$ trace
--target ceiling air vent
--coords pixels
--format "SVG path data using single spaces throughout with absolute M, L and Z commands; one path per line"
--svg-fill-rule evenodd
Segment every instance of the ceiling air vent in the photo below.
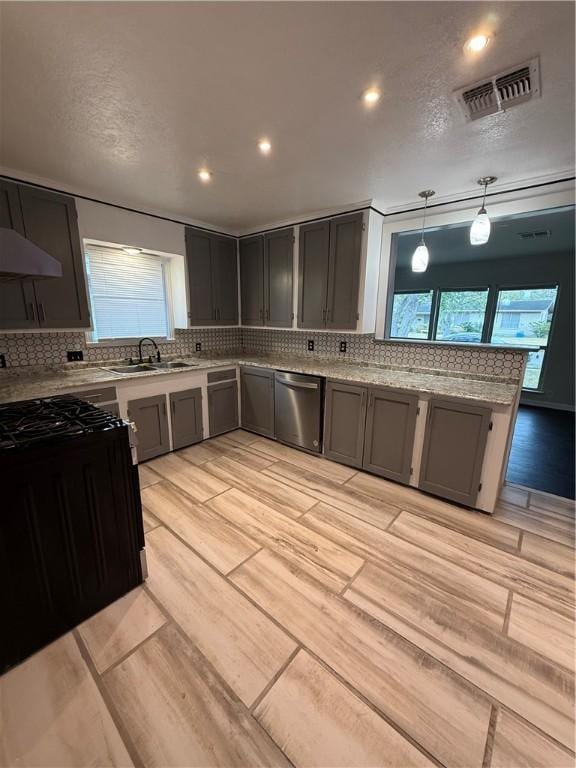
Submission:
M 519 237 L 523 239 L 528 240 L 544 238 L 550 238 L 552 234 L 550 230 L 539 230 L 535 231 L 531 231 L 518 233 Z
M 540 84 L 539 61 L 537 57 L 527 62 L 468 86 L 457 90 L 455 94 L 467 120 L 475 120 L 491 114 L 502 112 L 516 105 L 527 101 L 540 95 Z

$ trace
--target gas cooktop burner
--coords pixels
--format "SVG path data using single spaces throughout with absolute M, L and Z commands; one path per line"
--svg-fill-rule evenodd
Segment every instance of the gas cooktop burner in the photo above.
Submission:
M 44 442 L 52 442 L 96 431 L 102 431 L 121 426 L 123 422 L 117 417 L 71 395 L 64 395 L 56 397 L 18 402 L 0 406 L 0 449 L 12 449 L 26 447 Z

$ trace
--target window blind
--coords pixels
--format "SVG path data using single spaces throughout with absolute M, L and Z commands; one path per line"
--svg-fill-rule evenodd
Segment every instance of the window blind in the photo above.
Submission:
M 86 263 L 95 339 L 140 338 L 144 336 L 167 337 L 170 329 L 165 274 L 165 261 L 161 257 L 144 253 L 129 255 L 120 249 L 88 245 L 86 251 Z

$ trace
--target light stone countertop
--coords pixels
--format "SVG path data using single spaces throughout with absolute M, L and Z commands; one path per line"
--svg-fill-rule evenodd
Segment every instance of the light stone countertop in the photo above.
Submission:
M 438 371 L 424 372 L 420 370 L 399 369 L 359 362 L 343 362 L 327 359 L 311 359 L 283 356 L 260 356 L 241 355 L 218 358 L 179 357 L 182 361 L 194 363 L 190 368 L 151 371 L 132 374 L 117 374 L 105 369 L 122 363 L 117 362 L 93 363 L 71 366 L 35 367 L 31 370 L 21 369 L 10 369 L 0 372 L 0 403 L 4 403 L 55 395 L 70 390 L 102 384 L 123 384 L 131 380 L 196 372 L 212 368 L 240 364 L 314 375 L 345 381 L 382 386 L 442 397 L 451 397 L 490 405 L 511 406 L 518 392 L 518 384 L 494 377 Z

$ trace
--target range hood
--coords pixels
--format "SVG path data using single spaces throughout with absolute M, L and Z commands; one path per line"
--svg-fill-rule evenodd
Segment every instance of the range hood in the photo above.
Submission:
M 7 280 L 29 278 L 37 279 L 62 277 L 62 267 L 60 262 L 14 230 L 6 228 L 0 228 L 0 280 Z

